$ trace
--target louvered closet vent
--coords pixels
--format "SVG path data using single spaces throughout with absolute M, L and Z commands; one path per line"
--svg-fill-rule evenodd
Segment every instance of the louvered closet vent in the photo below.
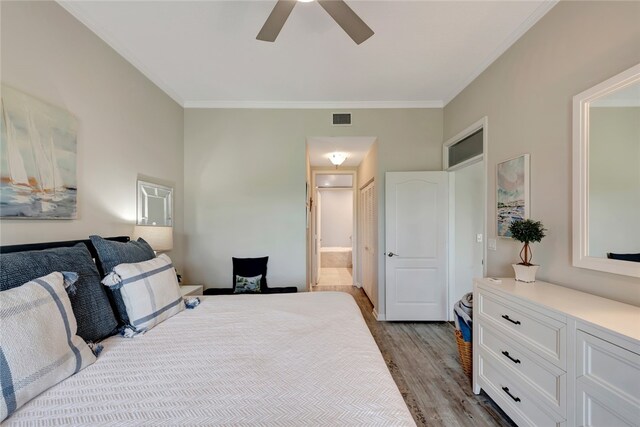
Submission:
M 332 125 L 337 126 L 350 126 L 351 124 L 351 113 L 332 113 Z

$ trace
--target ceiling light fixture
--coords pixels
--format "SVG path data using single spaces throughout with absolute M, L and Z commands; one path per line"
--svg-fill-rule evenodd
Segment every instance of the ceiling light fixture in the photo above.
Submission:
M 330 154 L 329 153 L 329 158 L 332 164 L 336 166 L 336 170 L 340 165 L 342 165 L 347 158 L 347 153 L 341 152 L 335 152 Z

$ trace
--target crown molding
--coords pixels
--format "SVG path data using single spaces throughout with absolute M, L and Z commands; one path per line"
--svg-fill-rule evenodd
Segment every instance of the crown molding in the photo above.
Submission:
M 104 42 L 134 67 L 144 76 L 164 92 L 177 103 L 181 106 L 184 106 L 184 100 L 165 82 L 143 65 L 129 49 L 124 45 L 118 42 L 116 38 L 107 30 L 86 16 L 74 2 L 70 1 L 57 0 L 57 3 Z
M 443 108 L 444 103 L 440 100 L 435 100 L 431 101 L 186 101 L 183 108 L 220 109 L 335 109 L 394 109 L 417 108 Z
M 469 75 L 457 89 L 444 99 L 444 107 L 457 96 L 496 60 L 504 53 L 531 28 L 559 2 L 559 0 L 547 0 L 538 6 L 520 26 L 513 32 Z

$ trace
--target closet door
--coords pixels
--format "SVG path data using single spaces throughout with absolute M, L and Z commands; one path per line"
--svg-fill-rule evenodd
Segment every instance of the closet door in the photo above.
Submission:
M 367 246 L 368 240 L 367 234 L 368 230 L 366 218 L 367 218 L 366 201 L 367 200 L 366 193 L 366 188 L 362 188 L 359 193 L 360 203 L 359 202 L 360 210 L 360 247 L 361 285 L 366 294 L 367 290 L 368 270 L 367 264 L 368 260 Z
M 376 264 L 375 260 L 376 254 L 376 238 L 377 234 L 376 230 L 377 224 L 376 220 L 375 197 L 375 186 L 373 181 L 361 190 L 362 226 L 363 235 L 362 268 L 362 283 L 364 291 L 372 302 L 374 301 L 375 283 L 375 272 Z
M 375 269 L 377 265 L 376 259 L 377 253 L 377 224 L 376 205 L 375 188 L 374 183 L 370 183 L 368 190 L 369 196 L 368 195 L 369 215 L 368 221 L 369 231 L 368 235 L 369 237 L 369 266 L 368 264 L 369 272 L 369 291 L 368 296 L 372 302 L 376 300 L 373 294 L 376 292 L 377 287 L 375 281 L 377 275 Z

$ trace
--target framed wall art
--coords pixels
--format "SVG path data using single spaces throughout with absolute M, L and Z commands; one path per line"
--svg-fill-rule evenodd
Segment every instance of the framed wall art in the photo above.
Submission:
M 497 226 L 497 236 L 502 237 L 511 238 L 509 227 L 513 221 L 521 220 L 529 218 L 530 199 L 529 190 L 530 186 L 529 179 L 529 172 L 530 163 L 529 154 L 525 154 L 520 156 L 498 163 L 497 167 L 496 184 L 497 189 L 496 200 Z
M 0 217 L 7 219 L 75 219 L 77 215 L 77 123 L 75 117 L 64 109 L 54 106 L 3 84 L 1 88 L 0 177 Z

